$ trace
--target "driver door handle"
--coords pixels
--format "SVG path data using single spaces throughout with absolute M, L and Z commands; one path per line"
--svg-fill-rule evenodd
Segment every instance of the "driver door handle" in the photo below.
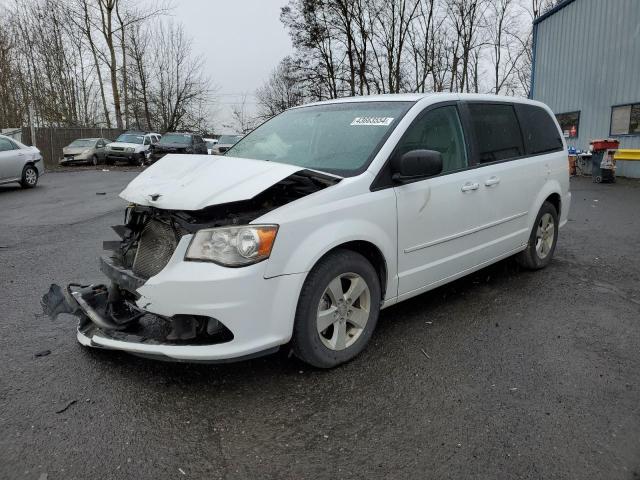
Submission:
M 476 182 L 467 182 L 461 187 L 461 191 L 464 192 L 476 190 L 480 187 L 480 184 Z
M 496 176 L 492 176 L 485 181 L 485 186 L 490 187 L 496 185 L 500 183 L 500 178 L 499 178 Z

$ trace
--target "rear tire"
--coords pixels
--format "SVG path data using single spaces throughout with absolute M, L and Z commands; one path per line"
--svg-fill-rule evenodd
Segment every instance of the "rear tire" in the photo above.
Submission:
M 554 254 L 557 241 L 559 226 L 557 210 L 554 205 L 549 202 L 545 201 L 542 206 L 538 214 L 530 235 L 526 249 L 516 256 L 516 261 L 523 267 L 532 270 L 536 270 L 546 267 L 551 261 Z
M 368 343 L 377 323 L 381 300 L 381 290 L 379 280 L 375 269 L 367 259 L 358 253 L 348 250 L 336 250 L 319 261 L 309 274 L 303 285 L 297 305 L 292 342 L 294 354 L 303 361 L 318 368 L 331 368 L 350 360 L 362 352 Z
M 21 184 L 22 188 L 32 188 L 36 186 L 38 181 L 38 173 L 36 168 L 32 165 L 26 165 L 23 170 L 20 184 Z
M 93 166 L 97 166 L 99 162 L 98 157 L 95 155 L 93 155 L 91 159 L 91 163 Z

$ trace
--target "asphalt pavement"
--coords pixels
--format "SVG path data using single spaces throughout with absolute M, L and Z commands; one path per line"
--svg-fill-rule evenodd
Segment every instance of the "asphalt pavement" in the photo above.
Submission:
M 615 185 L 593 185 L 589 179 L 572 179 L 573 204 L 568 225 L 561 231 L 555 259 L 547 269 L 537 272 L 521 271 L 510 259 L 476 274 L 383 311 L 370 347 L 353 362 L 330 371 L 314 370 L 283 353 L 240 363 L 214 366 L 167 363 L 137 358 L 123 353 L 88 350 L 75 343 L 75 323 L 69 316 L 54 323 L 41 315 L 39 300 L 50 284 L 102 280 L 97 261 L 103 239 L 116 239 L 108 226 L 122 223 L 124 202 L 116 196 L 136 172 L 98 169 L 45 175 L 35 190 L 0 185 L 0 479 L 250 479 L 354 478 L 431 479 L 640 479 L 640 182 L 622 179 Z

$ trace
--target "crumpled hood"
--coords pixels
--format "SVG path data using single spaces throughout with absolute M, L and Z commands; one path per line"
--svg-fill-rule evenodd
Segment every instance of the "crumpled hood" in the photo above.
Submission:
M 199 155 L 184 155 L 168 154 L 141 173 L 121 192 L 120 197 L 132 203 L 164 209 L 179 210 L 199 210 L 212 205 L 251 199 L 276 183 L 296 172 L 302 170 L 300 167 L 273 162 L 221 156 Z

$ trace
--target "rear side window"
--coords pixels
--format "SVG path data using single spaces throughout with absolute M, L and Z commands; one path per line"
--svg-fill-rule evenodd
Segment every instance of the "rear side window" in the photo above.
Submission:
M 524 104 L 518 104 L 516 107 L 521 126 L 527 154 L 533 155 L 563 150 L 563 146 L 559 131 L 550 115 L 542 108 L 537 106 Z
M 517 117 L 513 106 L 509 104 L 492 104 L 470 103 L 469 108 L 472 127 L 474 131 L 477 144 L 480 164 L 520 157 L 524 155 L 524 145 Z

